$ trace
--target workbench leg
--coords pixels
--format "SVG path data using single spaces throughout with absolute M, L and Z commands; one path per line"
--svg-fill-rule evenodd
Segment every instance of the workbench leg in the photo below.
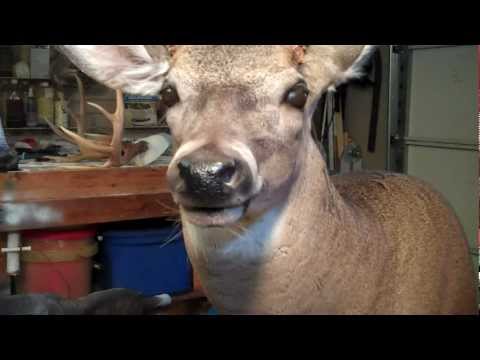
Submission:
M 6 271 L 9 276 L 10 280 L 10 291 L 11 295 L 16 295 L 16 277 L 20 271 L 20 251 L 13 252 L 8 252 L 6 256 Z M 7 249 L 21 248 L 21 240 L 20 233 L 14 232 L 12 233 L 8 233 L 7 238 Z

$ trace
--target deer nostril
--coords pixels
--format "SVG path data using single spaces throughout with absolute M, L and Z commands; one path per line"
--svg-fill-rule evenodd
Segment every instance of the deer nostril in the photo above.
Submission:
M 239 176 L 237 176 L 241 167 L 239 162 L 231 159 L 213 162 L 207 161 L 198 161 L 190 159 L 185 159 L 178 162 L 177 166 L 178 170 L 178 180 L 175 189 L 177 193 L 182 193 L 201 194 L 205 196 L 226 196 L 235 191 Z
M 190 174 L 192 165 L 191 161 L 187 160 L 182 160 L 182 161 L 178 163 L 178 167 L 181 177 L 189 176 L 187 175 Z
M 224 183 L 231 181 L 237 170 L 237 166 L 236 162 L 232 160 L 224 163 L 222 165 L 219 169 L 217 175 Z

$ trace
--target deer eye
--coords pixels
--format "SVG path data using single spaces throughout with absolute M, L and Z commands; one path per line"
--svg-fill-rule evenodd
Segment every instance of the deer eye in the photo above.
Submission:
M 290 105 L 294 107 L 302 110 L 305 106 L 309 95 L 309 91 L 305 82 L 299 82 L 288 91 L 285 97 L 285 102 Z
M 159 95 L 160 95 L 160 100 L 163 104 L 169 108 L 173 107 L 175 105 L 180 101 L 179 96 L 177 91 L 174 87 L 170 86 L 168 86 L 161 91 Z

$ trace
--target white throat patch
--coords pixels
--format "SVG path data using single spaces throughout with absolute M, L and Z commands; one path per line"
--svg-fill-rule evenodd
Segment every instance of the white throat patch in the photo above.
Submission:
M 193 250 L 208 257 L 222 258 L 226 261 L 247 261 L 264 260 L 274 253 L 275 246 L 274 242 L 281 230 L 282 224 L 282 209 L 276 208 L 267 213 L 259 220 L 246 228 L 225 229 L 219 228 L 204 229 L 188 223 L 184 223 L 185 231 L 188 232 Z

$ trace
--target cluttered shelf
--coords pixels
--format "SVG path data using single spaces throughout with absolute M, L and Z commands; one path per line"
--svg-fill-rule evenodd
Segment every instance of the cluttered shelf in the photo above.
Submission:
M 11 127 L 5 127 L 4 130 L 7 131 L 46 131 L 51 132 L 52 130 L 48 127 L 21 127 L 17 128 Z

